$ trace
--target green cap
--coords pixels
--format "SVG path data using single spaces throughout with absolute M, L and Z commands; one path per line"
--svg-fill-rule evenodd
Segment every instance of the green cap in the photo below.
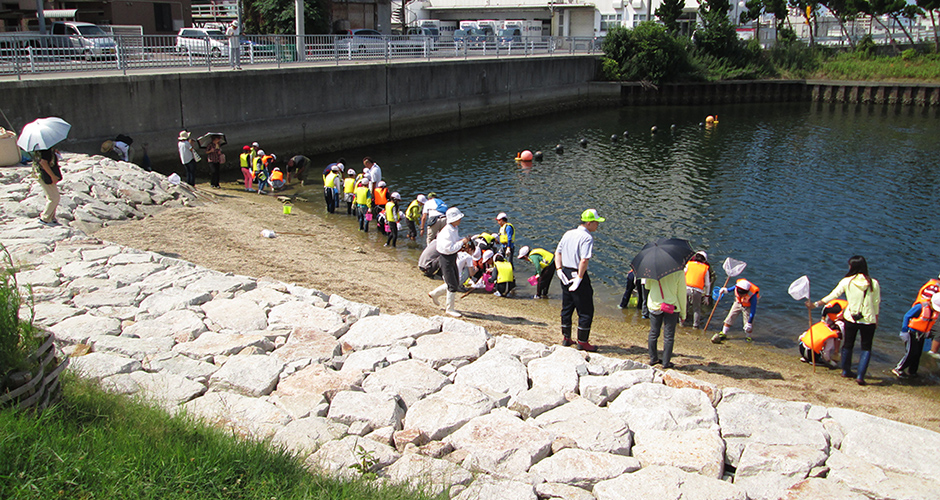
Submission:
M 581 222 L 604 222 L 606 219 L 599 216 L 596 209 L 586 209 L 581 215 Z

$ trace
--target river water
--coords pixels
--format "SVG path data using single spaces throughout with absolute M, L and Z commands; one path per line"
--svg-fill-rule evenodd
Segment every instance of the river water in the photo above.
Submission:
M 553 250 L 563 232 L 577 225 L 580 212 L 595 207 L 606 220 L 595 235 L 595 254 L 589 266 L 600 314 L 623 316 L 625 322 L 638 322 L 633 310 L 622 312 L 616 309 L 632 257 L 646 243 L 665 236 L 689 239 L 693 248 L 706 250 L 721 284 L 726 276 L 720 265 L 727 256 L 748 262 L 743 276 L 758 285 L 762 291 L 753 334 L 756 343 L 791 349 L 807 324 L 806 308 L 787 294 L 788 285 L 805 273 L 810 279 L 814 301 L 828 293 L 846 273 L 848 257 L 863 254 L 882 289 L 880 325 L 876 335 L 875 358 L 883 363 L 896 361 L 903 351 L 897 332 L 919 286 L 940 272 L 940 235 L 937 206 L 940 177 L 940 124 L 936 111 L 917 107 L 851 106 L 793 103 L 674 107 L 629 107 L 546 116 L 312 157 L 317 167 L 343 156 L 359 171 L 361 158 L 368 153 L 382 166 L 384 178 L 407 202 L 418 193 L 437 192 L 443 200 L 465 212 L 461 234 L 496 230 L 495 214 L 506 211 L 517 232 L 517 247 L 532 245 Z M 515 153 L 525 149 L 544 151 L 544 160 L 528 166 L 514 162 Z M 524 279 L 532 273 L 527 263 L 517 278 L 524 298 L 532 294 Z M 719 328 L 730 303 L 725 299 L 709 329 Z M 719 125 L 707 129 L 699 126 L 708 114 L 718 114 Z M 399 249 L 404 258 L 417 260 L 417 249 Z M 312 200 L 321 200 L 319 187 L 308 191 Z M 552 299 L 559 299 L 558 284 L 553 284 Z M 555 154 L 556 143 L 564 146 L 564 154 Z M 734 335 L 742 337 L 738 323 Z

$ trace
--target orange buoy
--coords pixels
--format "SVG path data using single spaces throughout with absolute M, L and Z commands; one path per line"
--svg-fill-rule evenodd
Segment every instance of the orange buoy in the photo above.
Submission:
M 521 162 L 522 161 L 532 161 L 533 159 L 533 153 L 529 150 L 524 150 L 520 155 Z

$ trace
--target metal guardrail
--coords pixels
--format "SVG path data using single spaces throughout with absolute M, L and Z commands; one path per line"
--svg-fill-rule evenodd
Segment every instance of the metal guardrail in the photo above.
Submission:
M 559 54 L 600 54 L 603 39 L 592 37 L 551 37 L 504 39 L 492 38 L 477 40 L 422 36 L 386 36 L 312 35 L 304 37 L 302 50 L 297 51 L 298 37 L 290 35 L 243 35 L 236 59 L 227 38 L 185 38 L 176 36 L 116 35 L 91 39 L 57 35 L 42 35 L 30 33 L 0 33 L 0 76 L 26 77 L 59 72 L 127 71 L 169 68 L 203 68 L 207 71 L 225 69 L 234 66 L 273 65 L 277 67 L 308 63 L 348 64 L 363 61 L 466 59 L 477 57 L 520 57 Z

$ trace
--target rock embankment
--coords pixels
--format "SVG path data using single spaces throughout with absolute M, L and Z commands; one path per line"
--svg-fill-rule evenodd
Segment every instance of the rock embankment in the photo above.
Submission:
M 940 490 L 940 466 L 931 453 L 940 447 L 939 433 L 853 411 L 771 398 L 732 388 L 720 388 L 672 370 L 663 372 L 643 364 L 505 336 L 492 337 L 481 327 L 453 318 L 381 314 L 379 308 L 287 283 L 217 272 L 170 257 L 98 241 L 84 232 L 112 222 L 142 216 L 160 205 L 180 206 L 195 199 L 194 193 L 129 164 L 73 157 L 66 162 L 61 219 L 72 224 L 54 228 L 41 227 L 35 219 L 44 200 L 38 186 L 20 169 L 0 169 L 0 240 L 25 267 L 18 279 L 34 288 L 36 322 L 54 332 L 62 350 L 73 355 L 70 369 L 114 392 L 140 396 L 173 412 L 180 410 L 253 439 L 264 439 L 302 455 L 309 467 L 339 475 L 359 474 L 353 466 L 370 468 L 380 479 L 448 491 L 459 499 L 680 499 L 795 499 L 838 498 L 933 499 Z

